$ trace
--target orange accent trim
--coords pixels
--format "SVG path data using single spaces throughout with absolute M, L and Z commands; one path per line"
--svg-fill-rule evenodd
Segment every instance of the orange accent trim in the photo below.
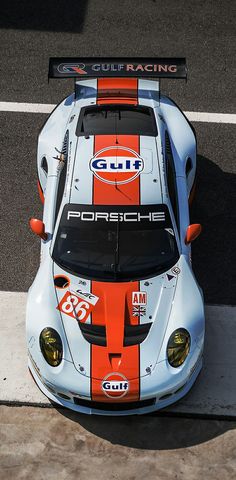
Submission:
M 126 79 L 128 78 L 98 78 L 97 89 L 98 90 L 97 97 L 97 104 L 123 103 L 130 104 L 137 104 L 138 98 L 138 79 L 134 78 Z
M 43 205 L 44 203 L 44 196 L 43 191 L 41 187 L 41 185 L 38 179 L 37 183 L 38 191 L 40 199 L 42 203 Z
M 202 228 L 201 224 L 192 224 L 187 227 L 187 228 L 185 240 L 185 244 L 189 244 L 195 240 L 201 233 L 202 232 Z
M 63 287 L 58 287 L 55 283 L 55 281 L 54 283 L 55 287 L 59 290 L 63 290 L 68 287 L 69 287 L 70 283 L 70 278 L 63 274 L 59 274 L 54 276 L 54 280 L 57 278 L 61 278 L 62 277 L 68 281 L 68 284 Z
M 139 345 L 124 347 L 124 328 L 125 324 L 131 324 L 135 325 L 139 324 L 139 317 L 132 317 L 132 291 L 139 291 L 139 282 L 130 282 L 114 283 L 93 281 L 92 284 L 91 292 L 100 298 L 92 314 L 92 323 L 96 325 L 106 325 L 106 330 L 107 346 L 103 347 L 95 345 L 91 345 L 91 385 L 92 399 L 98 401 L 109 402 L 120 401 L 135 401 L 139 399 L 140 380 L 139 351 Z M 116 367 L 115 371 L 126 377 L 129 382 L 129 391 L 125 396 L 119 399 L 107 397 L 101 387 L 102 380 L 109 374 L 114 372 L 111 358 L 117 358 Z
M 33 233 L 34 233 L 39 236 L 42 240 L 46 241 L 48 237 L 47 233 L 45 233 L 45 226 L 43 222 L 43 221 L 40 220 L 35 218 L 31 218 L 29 221 L 29 225 Z

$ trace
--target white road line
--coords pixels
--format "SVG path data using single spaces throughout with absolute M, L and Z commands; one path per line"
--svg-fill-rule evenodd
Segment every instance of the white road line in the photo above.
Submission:
M 54 109 L 56 105 L 50 104 L 28 103 L 8 102 L 0 102 L 0 111 L 12 112 L 25 113 L 51 113 L 53 109 Z
M 53 104 L 26 103 L 10 102 L 0 102 L 0 111 L 10 112 L 29 113 L 42 113 L 49 114 L 57 106 Z M 190 121 L 195 122 L 204 122 L 217 123 L 232 124 L 236 124 L 236 114 L 220 113 L 204 112 L 200 112 L 184 111 L 185 114 Z
M 236 375 L 235 354 L 236 332 L 236 306 L 206 306 L 206 337 L 204 353 L 204 366 L 200 376 L 191 392 L 177 404 L 168 408 L 169 411 L 190 414 L 210 414 L 232 416 L 236 417 Z M 38 405 L 49 404 L 47 399 L 35 385 L 27 370 L 27 344 L 25 338 L 25 323 L 26 293 L 0 291 L 0 350 L 1 354 L 0 371 L 0 403 L 11 403 L 15 402 L 27 404 L 33 403 Z
M 217 123 L 232 124 L 236 124 L 236 114 L 219 113 L 203 112 L 195 112 L 188 111 L 184 112 L 188 119 L 193 122 L 202 122 Z

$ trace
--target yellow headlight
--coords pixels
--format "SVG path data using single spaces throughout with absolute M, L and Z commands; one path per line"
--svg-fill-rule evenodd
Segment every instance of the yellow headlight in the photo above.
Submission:
M 170 337 L 168 342 L 167 349 L 167 353 L 168 361 L 172 367 L 177 367 L 181 366 L 184 362 L 189 352 L 191 342 L 190 335 L 187 330 L 183 329 L 179 329 L 174 331 Z
M 40 335 L 40 345 L 41 351 L 44 357 L 48 364 L 54 367 L 59 365 L 61 363 L 63 352 L 62 342 L 60 337 L 56 330 L 52 328 L 46 327 L 48 328 L 44 328 Z

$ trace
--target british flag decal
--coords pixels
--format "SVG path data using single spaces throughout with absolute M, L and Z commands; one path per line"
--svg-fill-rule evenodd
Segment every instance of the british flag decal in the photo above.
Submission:
M 135 316 L 145 316 L 146 314 L 146 308 L 144 306 L 140 306 L 141 305 L 137 306 L 134 306 L 133 309 L 132 315 Z

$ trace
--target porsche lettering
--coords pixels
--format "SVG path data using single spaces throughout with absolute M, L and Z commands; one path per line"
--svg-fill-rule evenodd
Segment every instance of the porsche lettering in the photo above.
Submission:
M 165 212 L 150 212 L 146 214 L 142 214 L 139 212 L 100 212 L 92 211 L 88 212 L 78 211 L 67 211 L 67 220 L 70 220 L 72 218 L 76 218 L 82 221 L 90 221 L 95 222 L 101 220 L 118 222 L 136 222 L 147 221 L 152 222 L 161 221 L 165 221 Z

